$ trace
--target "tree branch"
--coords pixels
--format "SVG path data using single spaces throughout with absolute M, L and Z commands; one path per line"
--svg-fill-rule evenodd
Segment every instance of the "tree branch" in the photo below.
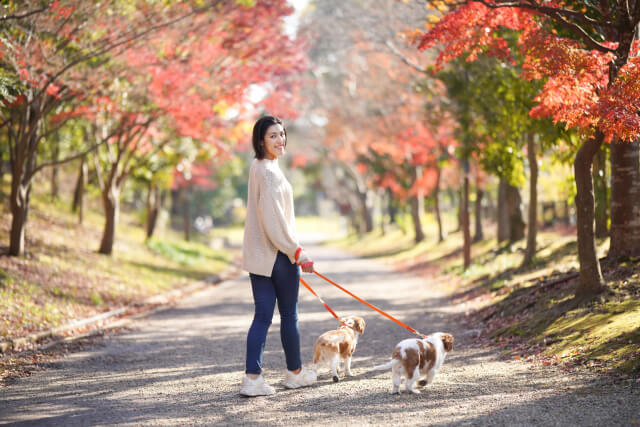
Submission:
M 49 86 L 68 70 L 81 63 L 102 55 L 119 47 L 126 44 L 137 40 L 151 33 L 163 28 L 168 27 L 189 17 L 201 13 L 218 5 L 221 1 L 214 1 L 211 4 L 194 9 L 190 12 L 173 19 L 151 27 L 132 36 L 110 44 L 103 48 L 91 53 L 76 59 L 72 61 L 50 77 L 39 91 L 38 95 L 46 91 Z
M 414 62 L 409 58 L 408 58 L 403 54 L 399 50 L 393 43 L 391 40 L 386 40 L 385 44 L 390 50 L 390 51 L 400 59 L 407 65 L 411 68 L 421 73 L 425 74 L 426 70 L 422 67 Z
M 637 26 L 640 20 L 640 1 L 636 0 L 635 3 L 633 10 L 632 16 L 632 20 L 631 22 Z M 635 37 L 638 37 L 637 33 Z
M 629 20 L 631 22 L 633 18 L 632 15 L 631 9 L 629 4 L 629 0 L 625 0 L 625 9 L 627 17 Z
M 108 140 L 102 140 L 92 146 L 86 150 L 82 152 L 60 160 L 43 163 L 39 165 L 32 171 L 31 176 L 35 175 L 39 171 L 47 167 L 60 165 L 61 164 L 67 163 L 87 155 L 88 154 L 96 149 Z
M 506 0 L 498 3 L 494 3 L 493 6 L 504 7 L 514 7 L 534 9 L 549 16 L 555 13 L 559 14 L 566 18 L 574 19 L 576 21 L 589 25 L 614 28 L 617 26 L 615 22 L 608 20 L 601 21 L 589 17 L 583 13 L 568 9 L 558 7 L 558 8 L 540 5 L 534 0 L 530 0 L 526 3 L 512 2 Z M 474 1 L 481 1 L 479 0 L 471 0 Z M 484 1 L 481 2 L 485 5 Z
M 143 138 L 144 134 L 152 122 L 154 120 L 150 118 L 150 119 L 145 122 L 140 124 L 134 133 L 130 135 L 127 142 L 134 140 L 137 136 L 137 140 L 134 145 L 135 146 L 129 148 L 125 159 L 122 164 L 122 173 L 117 179 L 117 184 L 120 185 L 133 169 L 135 162 L 130 165 L 130 162 L 134 154 L 141 139 Z
M 489 3 L 485 0 L 469 0 L 478 2 L 489 8 L 494 9 L 507 7 L 534 10 L 539 12 L 551 18 L 572 32 L 580 36 L 587 46 L 604 53 L 615 53 L 615 49 L 608 48 L 594 39 L 579 25 L 573 22 L 567 21 L 568 17 L 576 19 L 580 16 L 584 18 L 582 21 L 591 25 L 609 27 L 615 28 L 615 24 L 608 22 L 601 22 L 587 17 L 577 12 L 569 11 L 565 9 L 552 8 L 538 5 L 534 3 L 508 2 L 493 4 L 495 3 Z
M 49 8 L 49 4 L 41 8 L 32 10 L 32 11 L 25 12 L 21 14 L 4 15 L 0 17 L 0 23 L 3 22 L 10 20 L 18 20 L 23 19 L 36 14 L 41 13 L 48 9 Z
M 45 168 L 45 167 L 54 166 L 72 161 L 78 158 L 82 157 L 95 150 L 108 141 L 117 131 L 117 129 L 110 134 L 103 138 L 98 142 L 94 144 L 88 149 L 82 152 L 61 160 L 43 163 L 37 166 L 32 172 L 31 176 L 35 175 L 37 172 Z M 86 129 L 83 128 L 83 132 L 86 140 L 88 139 Z
M 131 173 L 134 168 L 140 168 L 148 165 L 152 157 L 161 150 L 169 143 L 171 142 L 171 138 L 167 138 L 167 139 L 156 145 L 153 150 L 148 153 L 144 156 L 140 156 L 141 160 L 133 164 L 128 172 Z

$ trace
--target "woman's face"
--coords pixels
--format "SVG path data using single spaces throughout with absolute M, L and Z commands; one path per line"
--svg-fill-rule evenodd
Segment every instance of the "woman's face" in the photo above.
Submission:
M 264 138 L 265 157 L 270 160 L 276 159 L 283 155 L 285 151 L 285 146 L 286 138 L 283 126 L 279 124 L 273 124 L 268 128 Z

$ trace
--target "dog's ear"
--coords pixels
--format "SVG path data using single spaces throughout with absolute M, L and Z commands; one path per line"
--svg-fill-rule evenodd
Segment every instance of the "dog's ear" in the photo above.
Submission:
M 452 335 L 447 333 L 443 333 L 445 334 L 442 334 L 441 338 L 443 342 L 445 351 L 449 352 L 453 349 L 454 339 Z
M 354 324 L 353 326 L 354 330 L 358 332 L 359 334 L 363 334 L 365 329 L 365 323 L 364 319 L 357 317 L 352 320 L 354 320 Z

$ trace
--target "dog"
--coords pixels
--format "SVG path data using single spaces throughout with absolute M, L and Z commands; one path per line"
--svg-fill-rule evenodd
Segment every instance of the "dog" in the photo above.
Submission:
M 313 371 L 317 373 L 318 367 L 330 363 L 334 383 L 339 381 L 338 370 L 340 359 L 344 362 L 346 376 L 353 376 L 351 369 L 351 360 L 357 344 L 359 335 L 363 334 L 365 329 L 365 322 L 363 318 L 356 316 L 348 316 L 339 320 L 344 324 L 337 329 L 326 332 L 319 336 L 314 347 Z
M 423 339 L 405 339 L 397 344 L 392 354 L 392 359 L 388 363 L 374 367 L 373 370 L 392 369 L 392 388 L 391 393 L 395 394 L 400 392 L 399 388 L 403 379 L 407 379 L 405 385 L 407 390 L 415 394 L 421 393 L 415 386 L 417 381 L 420 387 L 431 383 L 444 362 L 446 356 L 453 348 L 454 339 L 451 334 L 439 332 L 430 335 Z

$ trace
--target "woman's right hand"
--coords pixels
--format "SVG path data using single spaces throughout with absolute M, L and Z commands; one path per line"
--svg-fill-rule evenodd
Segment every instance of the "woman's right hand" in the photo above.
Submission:
M 306 251 L 302 250 L 299 253 L 297 260 L 297 264 L 301 266 L 302 271 L 306 273 L 313 273 L 314 269 L 313 265 L 314 265 L 313 261 L 311 259 L 306 253 Z
M 303 272 L 308 273 L 313 273 L 314 271 L 314 263 L 311 261 L 304 264 L 301 264 L 301 268 Z

